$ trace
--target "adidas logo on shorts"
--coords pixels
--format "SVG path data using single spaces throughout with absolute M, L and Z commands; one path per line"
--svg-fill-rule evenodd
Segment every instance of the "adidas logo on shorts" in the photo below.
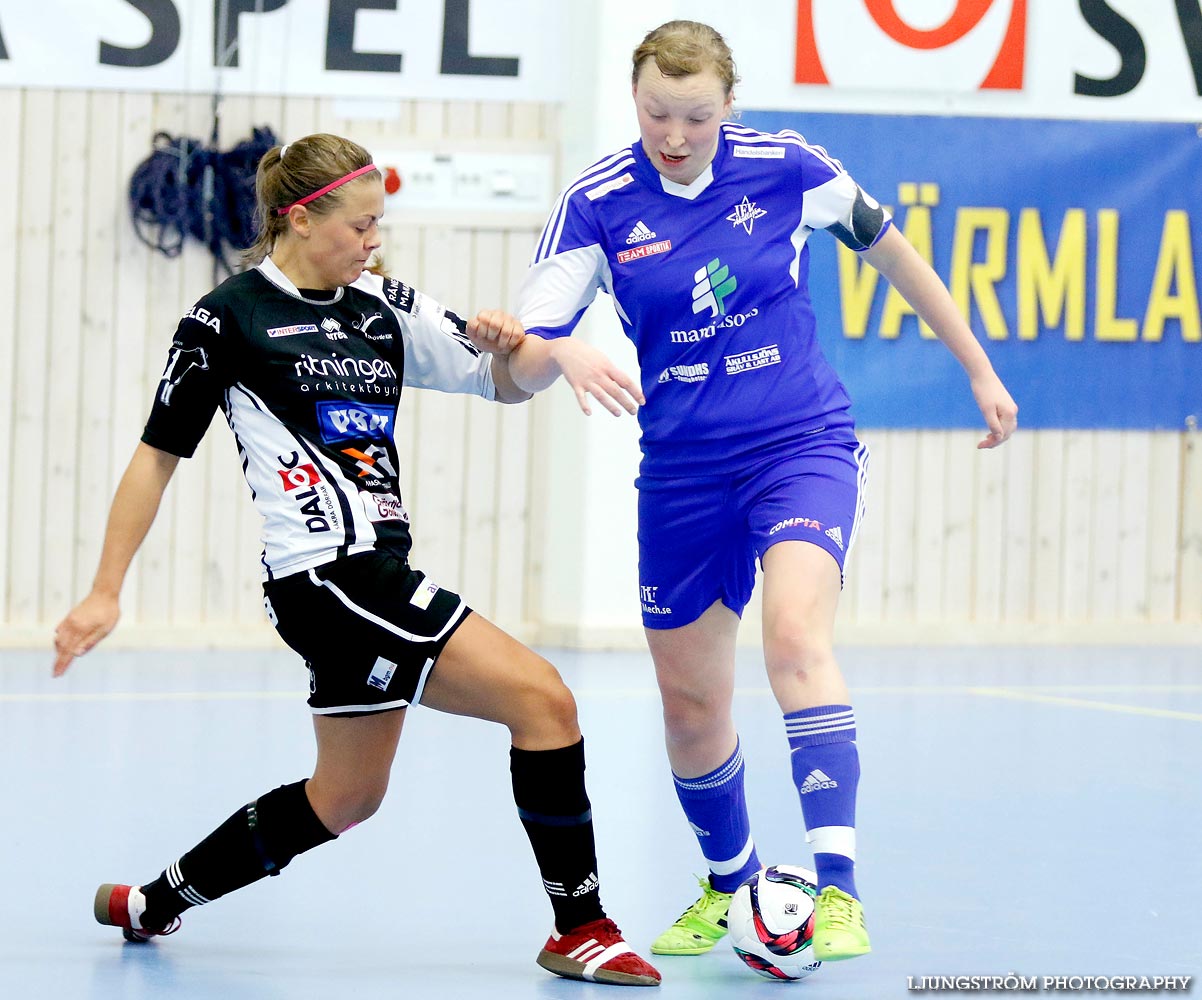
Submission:
M 839 526 L 836 526 L 825 531 L 825 534 L 835 542 L 841 552 L 844 551 L 844 545 L 841 530 Z

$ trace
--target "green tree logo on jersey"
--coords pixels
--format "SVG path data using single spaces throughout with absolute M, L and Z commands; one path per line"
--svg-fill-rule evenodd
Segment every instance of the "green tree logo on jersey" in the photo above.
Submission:
M 716 258 L 695 273 L 694 277 L 696 284 L 692 293 L 693 300 L 692 309 L 693 313 L 698 313 L 707 308 L 711 310 L 711 318 L 725 314 L 725 300 L 737 287 L 736 277 Z

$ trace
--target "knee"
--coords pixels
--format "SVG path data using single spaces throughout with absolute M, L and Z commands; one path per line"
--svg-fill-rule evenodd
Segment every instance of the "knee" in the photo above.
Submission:
M 339 834 L 368 819 L 377 812 L 384 799 L 387 789 L 387 779 L 337 786 L 329 789 L 317 776 L 310 781 L 310 797 L 315 812 L 332 833 Z
M 798 618 L 775 622 L 771 627 L 766 627 L 764 635 L 764 649 L 766 665 L 771 677 L 792 677 L 803 681 L 833 666 L 835 662 L 833 644 L 830 636 L 826 631 L 809 627 Z
M 544 710 L 553 725 L 567 733 L 578 731 L 578 716 L 576 702 L 569 688 L 556 673 L 554 683 L 549 684 L 544 694 Z
M 661 687 L 664 723 L 669 740 L 678 744 L 688 744 L 707 739 L 718 727 L 719 722 L 729 717 L 730 699 L 718 691 L 710 690 L 702 685 L 685 687 L 681 686 Z
M 564 746 L 575 742 L 580 736 L 576 703 L 572 693 L 552 664 L 539 656 L 527 669 L 523 687 L 516 699 L 516 711 L 510 728 L 517 743 L 520 736 L 553 746 Z

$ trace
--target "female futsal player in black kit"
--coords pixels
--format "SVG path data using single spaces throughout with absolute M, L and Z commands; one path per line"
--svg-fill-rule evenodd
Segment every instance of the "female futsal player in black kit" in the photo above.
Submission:
M 247 254 L 252 267 L 203 296 L 180 322 L 144 433 L 116 493 L 92 590 L 55 629 L 56 677 L 109 633 L 117 623 L 121 585 L 180 457 L 191 457 L 219 406 L 234 432 L 248 484 L 264 523 L 263 581 L 266 611 L 283 639 L 307 662 L 318 755 L 313 777 L 270 790 L 242 808 L 148 884 L 100 886 L 94 914 L 135 942 L 177 930 L 181 913 L 284 869 L 295 856 L 329 841 L 373 814 L 383 800 L 407 707 L 412 704 L 501 723 L 510 729 L 512 786 L 518 813 L 531 842 L 555 915 L 555 929 L 538 956 L 539 965 L 560 976 L 623 985 L 658 985 L 660 974 L 628 946 L 599 903 L 593 830 L 574 699 L 553 667 L 409 565 L 410 525 L 398 491 L 394 422 L 402 385 L 476 394 L 505 403 L 526 399 L 509 375 L 507 355 L 524 339 L 520 323 L 502 311 L 485 311 L 467 322 L 407 285 L 365 270 L 381 242 L 378 227 L 384 204 L 383 180 L 363 147 L 335 135 L 313 135 L 266 153 L 257 171 L 260 238 Z

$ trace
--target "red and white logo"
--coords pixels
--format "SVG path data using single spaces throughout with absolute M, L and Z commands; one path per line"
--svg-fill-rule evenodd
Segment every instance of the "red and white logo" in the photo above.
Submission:
M 304 487 L 310 487 L 321 481 L 321 477 L 313 464 L 308 463 L 298 465 L 290 469 L 282 470 L 277 470 L 283 482 L 283 487 L 285 492 Z
M 796 83 L 879 89 L 944 90 L 968 92 L 980 89 L 1022 90 L 1026 42 L 1026 0 L 797 0 L 797 25 L 794 78 Z
M 616 255 L 617 263 L 625 263 L 637 259 L 666 252 L 672 248 L 671 240 L 663 240 L 653 243 L 645 243 L 627 250 L 619 251 Z

